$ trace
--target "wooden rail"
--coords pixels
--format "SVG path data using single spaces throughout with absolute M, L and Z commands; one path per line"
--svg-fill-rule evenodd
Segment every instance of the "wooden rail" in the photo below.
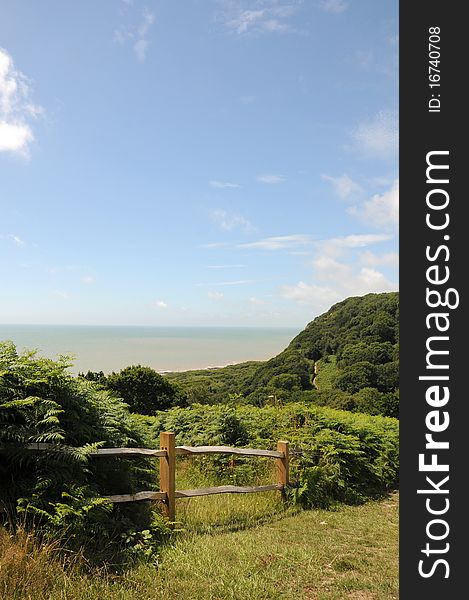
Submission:
M 221 446 L 202 446 L 198 447 L 182 446 L 178 446 L 176 449 L 176 455 L 205 454 L 212 454 L 216 453 L 229 454 L 233 454 L 249 456 L 262 457 L 283 458 L 283 453 L 278 451 L 273 451 L 260 449 L 240 448 Z
M 285 499 L 285 489 L 289 482 L 289 443 L 285 441 L 278 441 L 276 450 L 270 450 L 221 446 L 175 446 L 175 434 L 171 432 L 161 432 L 160 437 L 160 449 L 134 448 L 101 448 L 90 453 L 95 456 L 114 456 L 118 457 L 135 456 L 158 457 L 160 461 L 160 491 L 141 491 L 134 494 L 126 494 L 107 496 L 106 500 L 111 503 L 120 503 L 147 500 L 159 500 L 163 502 L 164 512 L 170 522 L 174 522 L 176 510 L 175 500 L 179 498 L 188 498 L 225 493 L 253 493 L 279 490 Z M 204 454 L 228 454 L 258 457 L 267 457 L 276 459 L 277 483 L 260 486 L 238 486 L 228 485 L 187 490 L 176 490 L 176 456 L 194 456 Z M 32 450 L 45 450 L 59 448 L 58 444 L 34 443 L 27 446 Z

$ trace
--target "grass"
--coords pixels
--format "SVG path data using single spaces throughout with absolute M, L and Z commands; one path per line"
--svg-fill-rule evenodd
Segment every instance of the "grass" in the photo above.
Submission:
M 330 355 L 326 358 L 328 360 L 322 359 L 316 362 L 317 374 L 316 373 L 315 383 L 318 390 L 325 390 L 334 389 L 334 384 L 338 374 L 338 370 L 336 362 L 336 356 Z
M 304 600 L 391 600 L 398 597 L 398 495 L 356 507 L 343 506 L 335 511 L 314 510 L 308 511 L 278 510 L 278 495 L 271 493 L 242 496 L 216 496 L 179 501 L 179 516 L 185 529 L 162 552 L 156 563 L 138 565 L 122 575 L 106 572 L 90 575 L 80 573 L 77 559 L 65 570 L 56 549 L 52 546 L 37 548 L 30 537 L 21 534 L 13 539 L 0 530 L 0 600 L 286 600 L 292 598 Z

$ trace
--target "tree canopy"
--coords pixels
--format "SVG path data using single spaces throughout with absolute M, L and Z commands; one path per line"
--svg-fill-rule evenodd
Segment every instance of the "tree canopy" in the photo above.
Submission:
M 150 367 L 135 365 L 124 368 L 118 373 L 113 372 L 102 382 L 105 387 L 123 399 L 128 405 L 131 412 L 150 415 L 159 410 L 164 410 L 174 406 L 186 404 L 185 397 L 179 389 L 166 378 L 162 376 Z

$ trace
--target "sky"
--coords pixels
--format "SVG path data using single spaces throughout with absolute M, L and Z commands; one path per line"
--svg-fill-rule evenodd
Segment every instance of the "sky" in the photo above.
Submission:
M 0 324 L 171 325 L 301 327 L 345 297 L 398 290 L 398 1 L 390 0 L 83 0 L 2 0 L 0 16 Z

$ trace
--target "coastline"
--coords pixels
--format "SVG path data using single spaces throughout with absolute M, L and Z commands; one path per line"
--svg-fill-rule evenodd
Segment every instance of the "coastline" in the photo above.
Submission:
M 296 328 L 206 328 L 102 326 L 89 327 L 71 326 L 0 326 L 0 341 L 13 340 L 19 351 L 37 349 L 39 356 L 55 359 L 59 356 L 70 356 L 72 364 L 69 371 L 73 374 L 90 371 L 117 372 L 128 366 L 141 364 L 150 367 L 163 374 L 202 370 L 213 370 L 245 362 L 267 360 L 285 349 L 298 332 Z

